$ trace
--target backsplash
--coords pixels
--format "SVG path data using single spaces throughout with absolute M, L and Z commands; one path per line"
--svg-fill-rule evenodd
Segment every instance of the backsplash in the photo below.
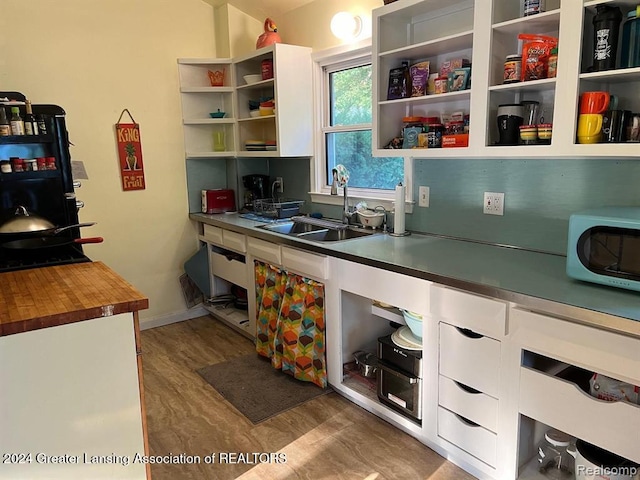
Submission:
M 414 159 L 414 210 L 406 218 L 406 228 L 412 231 L 438 234 L 565 254 L 568 220 L 571 213 L 590 208 L 615 205 L 640 206 L 640 162 L 632 160 L 590 159 Z M 228 163 L 226 175 L 224 164 L 216 174 L 216 179 L 202 188 L 221 188 L 225 186 L 223 179 L 241 173 L 268 173 L 272 178 L 283 176 L 285 197 L 306 200 L 303 213 L 318 212 L 328 217 L 340 218 L 341 207 L 310 203 L 309 158 L 271 158 L 266 165 L 264 159 L 248 158 Z M 482 213 L 483 195 L 485 191 L 505 193 L 505 216 L 486 215 Z M 420 185 L 430 186 L 430 208 L 417 207 L 417 190 Z M 202 182 L 200 168 L 188 169 L 189 192 L 197 182 Z
M 590 208 L 613 205 L 640 205 L 640 190 L 637 183 L 640 179 L 640 163 L 634 160 L 590 159 L 476 159 L 450 160 L 414 160 L 414 186 L 425 185 L 430 186 L 430 208 L 414 207 L 414 214 L 406 216 L 407 229 L 454 236 L 565 254 L 568 220 L 571 213 Z M 485 191 L 505 193 L 504 216 L 483 215 L 483 195 Z

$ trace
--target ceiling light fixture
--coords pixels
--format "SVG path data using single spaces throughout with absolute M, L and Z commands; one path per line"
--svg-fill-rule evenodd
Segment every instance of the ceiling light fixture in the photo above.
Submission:
M 330 24 L 331 31 L 336 37 L 342 40 L 346 40 L 355 38 L 362 32 L 362 21 L 361 17 L 347 12 L 338 12 L 333 17 Z

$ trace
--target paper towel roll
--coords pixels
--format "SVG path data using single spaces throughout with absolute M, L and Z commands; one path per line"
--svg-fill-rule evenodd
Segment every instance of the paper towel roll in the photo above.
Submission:
M 396 186 L 395 193 L 394 220 L 394 228 L 393 233 L 397 235 L 405 234 L 405 187 L 401 183 Z

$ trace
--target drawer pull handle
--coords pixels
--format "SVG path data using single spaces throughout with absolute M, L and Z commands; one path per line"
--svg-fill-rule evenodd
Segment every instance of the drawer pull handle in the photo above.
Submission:
M 484 336 L 473 331 L 469 329 L 457 327 L 455 327 L 461 334 L 469 338 L 475 339 L 479 339 L 484 337 Z
M 480 425 L 458 414 L 454 413 L 460 420 L 470 426 L 475 427 L 480 427 Z
M 453 382 L 461 389 L 471 394 L 481 394 L 482 392 L 473 388 L 456 381 Z

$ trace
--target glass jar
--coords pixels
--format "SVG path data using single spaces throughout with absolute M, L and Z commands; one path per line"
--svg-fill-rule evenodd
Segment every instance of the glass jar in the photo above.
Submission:
M 504 63 L 503 82 L 505 84 L 519 82 L 521 79 L 521 73 L 522 59 L 521 55 L 517 54 L 513 54 L 507 56 Z
M 544 440 L 539 444 L 538 452 L 539 472 L 547 478 L 556 480 L 573 478 L 573 470 L 574 460 L 567 450 L 573 438 L 567 434 L 558 430 L 552 429 L 545 433 Z
M 442 144 L 442 136 L 444 133 L 444 125 L 437 123 L 429 123 L 427 133 L 428 144 L 428 148 L 441 148 Z

